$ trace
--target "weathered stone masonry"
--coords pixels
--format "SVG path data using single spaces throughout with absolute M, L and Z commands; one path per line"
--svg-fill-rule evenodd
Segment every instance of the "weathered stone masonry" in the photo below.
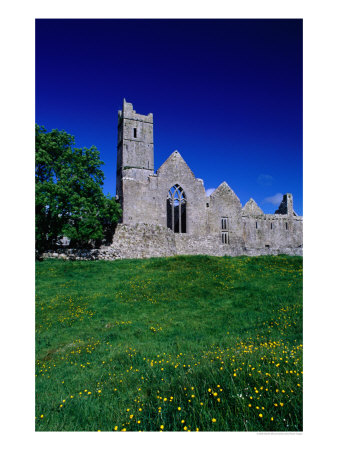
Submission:
M 196 178 L 178 151 L 174 151 L 155 173 L 154 168 L 153 114 L 143 115 L 134 112 L 133 105 L 124 100 L 122 111 L 118 111 L 118 134 L 117 157 L 116 196 L 122 206 L 123 212 L 121 223 L 117 226 L 112 245 L 94 250 L 81 251 L 69 250 L 56 253 L 49 252 L 45 257 L 55 257 L 71 259 L 98 259 L 141 258 L 182 254 L 203 254 L 221 256 L 280 254 L 302 255 L 302 236 L 303 218 L 294 213 L 292 195 L 287 192 L 275 214 L 265 214 L 252 198 L 243 207 L 233 190 L 224 181 L 210 196 L 206 195 L 203 180 Z
M 285 194 L 282 202 L 275 214 L 265 214 L 251 198 L 244 207 L 232 189 L 224 181 L 210 196 L 206 195 L 203 180 L 196 178 L 178 151 L 174 151 L 158 170 L 154 173 L 153 114 L 142 115 L 133 110 L 133 105 L 124 100 L 122 111 L 118 111 L 118 136 L 116 193 L 123 209 L 122 225 L 118 226 L 112 245 L 128 257 L 135 255 L 139 257 L 179 254 L 239 255 L 244 254 L 252 255 L 285 253 L 290 254 L 302 254 L 302 217 L 295 215 L 291 193 Z

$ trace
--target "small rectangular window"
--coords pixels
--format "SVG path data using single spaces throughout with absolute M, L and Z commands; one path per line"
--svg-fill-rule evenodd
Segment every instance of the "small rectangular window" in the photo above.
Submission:
M 270 227 L 271 225 L 271 229 L 273 229 L 273 226 L 272 221 Z
M 228 230 L 228 218 L 224 217 L 222 217 L 221 222 L 221 226 L 222 230 Z
M 286 225 L 286 230 L 288 230 L 288 223 L 284 224 Z
M 228 232 L 222 232 L 222 243 L 225 244 L 229 244 L 229 239 Z
M 255 225 L 256 229 L 258 228 L 258 223 L 257 221 Z
M 134 128 L 134 138 L 138 137 L 137 136 L 137 128 Z

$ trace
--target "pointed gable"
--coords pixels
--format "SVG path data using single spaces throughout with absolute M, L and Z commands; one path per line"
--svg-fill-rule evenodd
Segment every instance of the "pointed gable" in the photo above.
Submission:
M 235 214 L 239 216 L 241 215 L 242 206 L 238 197 L 230 187 L 224 180 L 210 195 L 210 205 L 213 207 L 220 208 L 223 212 L 224 215 L 227 211 L 227 214 Z
M 240 203 L 240 201 L 236 194 L 234 192 L 230 187 L 224 180 L 210 195 L 210 197 L 222 197 L 226 196 L 229 197 L 229 196 Z
M 262 215 L 264 214 L 262 210 L 257 204 L 254 199 L 250 198 L 250 199 L 245 205 L 242 210 L 243 214 L 248 215 Z
M 195 178 L 194 174 L 193 173 L 181 155 L 176 149 L 160 167 L 157 171 L 157 175 L 161 175 L 162 173 L 167 172 L 170 168 L 188 173 L 194 178 Z

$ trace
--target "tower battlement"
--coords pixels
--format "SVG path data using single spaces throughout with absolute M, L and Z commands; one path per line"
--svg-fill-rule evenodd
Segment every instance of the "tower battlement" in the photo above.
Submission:
M 133 104 L 128 102 L 124 99 L 123 102 L 123 109 L 118 111 L 118 116 L 119 120 L 122 120 L 123 118 L 133 120 L 139 120 L 143 122 L 152 123 L 153 123 L 153 114 L 151 113 L 147 114 L 149 115 L 144 115 L 137 113 L 136 112 L 133 108 Z

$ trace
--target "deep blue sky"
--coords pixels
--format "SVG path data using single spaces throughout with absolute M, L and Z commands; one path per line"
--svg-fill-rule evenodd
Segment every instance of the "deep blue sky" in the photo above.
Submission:
M 292 192 L 294 196 L 294 208 L 299 215 L 303 213 L 302 196 L 302 20 L 109 20 L 76 20 L 38 19 L 36 23 L 36 122 L 49 130 L 53 128 L 63 129 L 76 137 L 76 147 L 97 147 L 105 164 L 103 168 L 106 177 L 103 191 L 115 194 L 116 149 L 117 135 L 117 112 L 122 106 L 123 98 L 132 103 L 137 112 L 143 114 L 154 113 L 155 171 L 175 149 L 179 151 L 197 177 L 203 179 L 206 189 L 216 188 L 224 179 L 238 196 L 243 206 L 252 196 L 265 213 L 273 213 L 278 206 L 266 200 L 280 193 Z

